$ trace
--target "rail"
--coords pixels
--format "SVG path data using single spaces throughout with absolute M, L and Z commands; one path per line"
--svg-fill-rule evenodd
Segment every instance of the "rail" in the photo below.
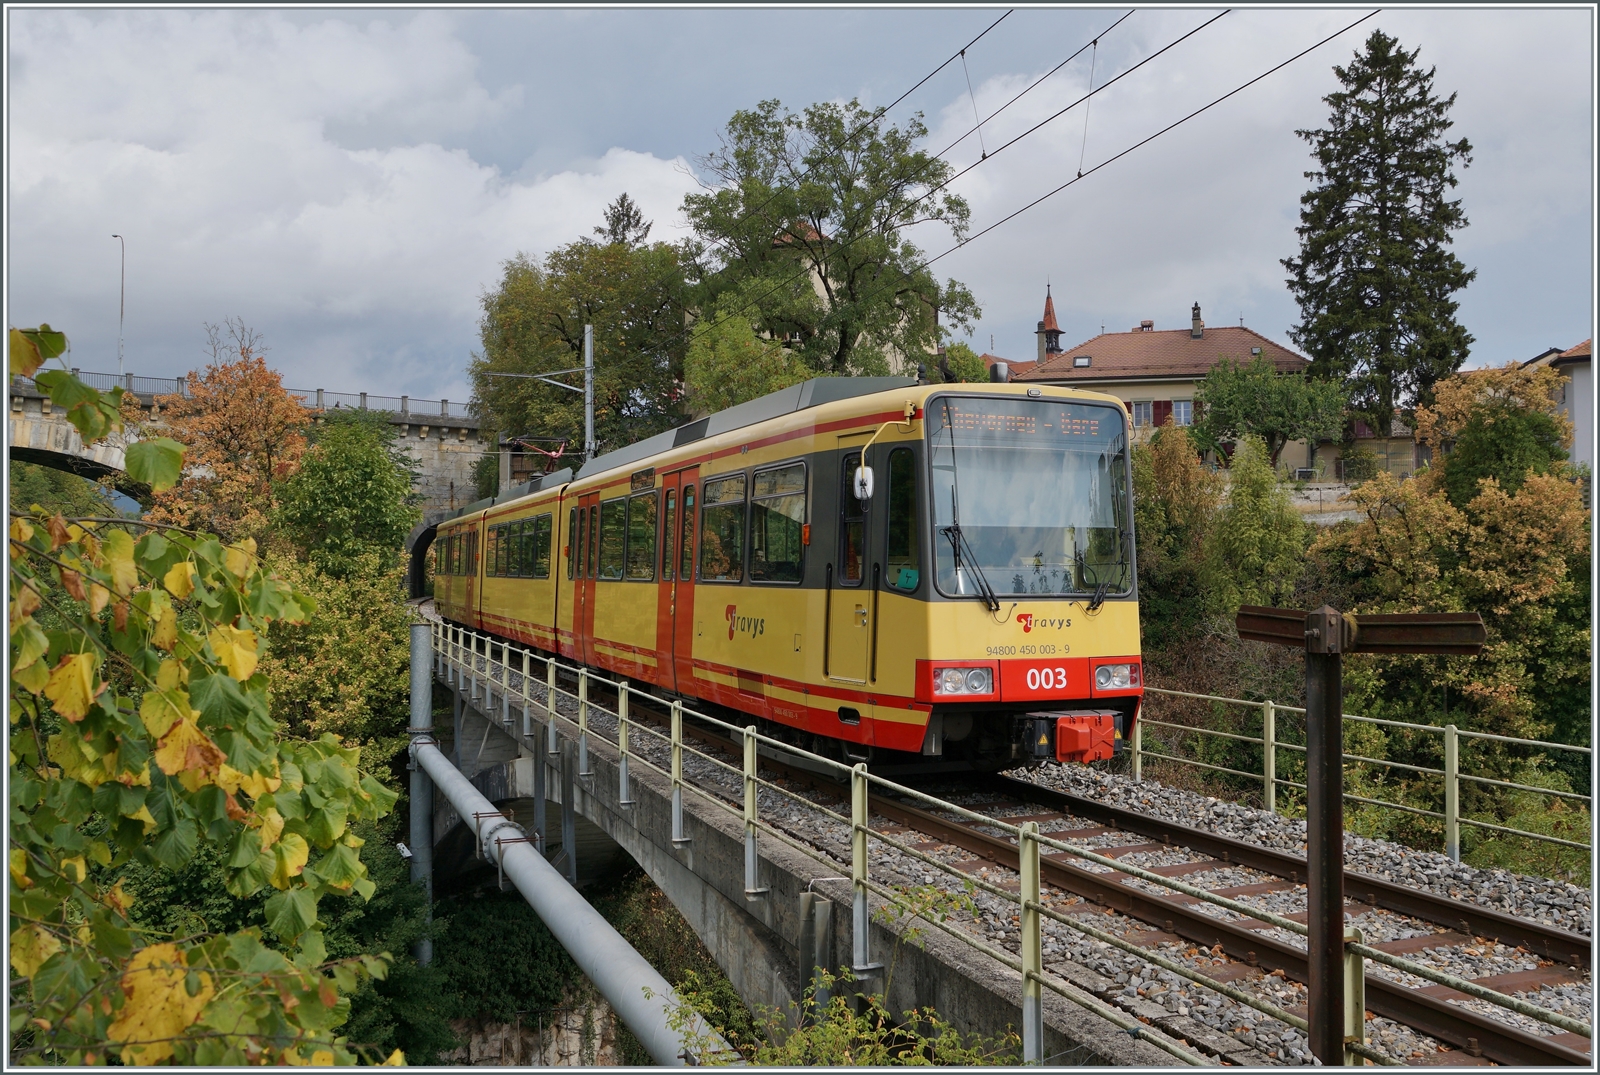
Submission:
M 1041 833 L 1035 821 L 1015 826 L 870 773 L 864 764 L 849 766 L 761 734 L 754 725 L 739 726 L 671 702 L 667 731 L 631 717 L 631 698 L 640 692 L 624 679 L 610 679 L 463 627 L 432 622 L 436 672 L 512 734 L 520 711 L 520 735 L 552 746 L 560 727 L 577 740 L 580 776 L 594 779 L 586 760 L 596 729 L 590 720 L 595 685 L 616 691 L 616 736 L 599 738 L 618 753 L 618 802 L 631 803 L 630 772 L 646 768 L 666 781 L 671 793 L 671 839 L 678 845 L 691 841 L 684 828 L 683 804 L 686 794 L 738 819 L 744 831 L 744 886 L 749 899 L 763 898 L 758 850 L 761 840 L 775 841 L 834 872 L 841 866 L 818 847 L 761 818 L 760 792 L 782 796 L 833 821 L 846 835 L 852 893 L 852 972 L 869 978 L 878 968 L 870 946 L 871 896 L 892 905 L 1020 974 L 1024 1063 L 1037 1064 L 1044 1060 L 1042 991 L 1047 989 L 1193 1066 L 1212 1063 L 1145 1027 L 1141 1022 L 1044 969 L 1042 926 L 1046 919 L 1143 960 L 1304 1032 L 1306 1019 L 1049 905 L 1041 896 L 1041 847 L 1101 866 L 1302 937 L 1309 929 L 1299 922 Z M 1018 843 L 1020 884 L 1017 892 L 960 870 L 871 826 L 870 796 L 872 788 L 997 829 Z M 979 890 L 1016 907 L 1021 942 L 1017 955 L 986 942 L 871 876 L 872 842 L 894 850 L 949 878 L 963 891 Z M 1345 941 L 1346 1048 L 1350 1062 L 1398 1063 L 1365 1043 L 1364 984 L 1368 959 L 1589 1039 L 1591 1026 L 1523 1000 L 1365 945 L 1359 929 L 1348 929 Z M 834 811 L 759 775 L 759 754 L 763 748 L 848 780 L 850 815 Z M 684 735 L 685 718 L 720 732 L 741 748 L 739 765 L 695 748 Z M 723 782 L 695 775 L 684 767 L 686 757 L 704 762 Z M 667 755 L 664 766 L 639 749 L 644 741 L 655 743 Z M 558 696 L 574 702 L 575 718 L 558 712 Z M 558 686 L 558 672 L 577 680 L 575 692 Z
M 286 393 L 299 399 L 306 408 L 318 410 L 347 409 L 386 411 L 404 416 L 465 418 L 472 417 L 469 403 L 459 401 L 415 399 L 406 395 L 388 396 L 365 393 L 346 393 L 315 389 L 287 388 Z M 116 387 L 140 396 L 178 395 L 188 398 L 190 394 L 187 377 L 170 378 L 82 371 L 74 369 L 74 374 L 89 387 L 107 391 Z M 12 387 L 30 391 L 38 391 L 32 379 L 18 375 L 12 378 Z
M 1305 785 L 1276 775 L 1279 750 L 1304 753 L 1306 747 L 1279 739 L 1276 718 L 1282 713 L 1305 714 L 1304 708 L 1282 705 L 1270 700 L 1254 701 L 1151 687 L 1145 693 L 1226 704 L 1260 711 L 1263 733 L 1258 737 L 1206 727 L 1173 723 L 1141 715 L 1129 743 L 1133 774 L 1140 777 L 1145 760 L 1176 763 L 1262 782 L 1262 808 L 1275 813 L 1277 787 L 1304 789 Z M 1460 827 L 1467 826 L 1588 851 L 1593 845 L 1461 816 L 1460 793 L 1462 782 L 1503 788 L 1592 804 L 1589 795 L 1460 772 L 1461 741 L 1481 740 L 1589 756 L 1592 748 L 1463 730 L 1454 725 L 1436 726 L 1347 714 L 1343 720 L 1442 736 L 1443 768 L 1435 768 L 1347 753 L 1342 756 L 1347 764 L 1379 766 L 1441 779 L 1445 809 L 1440 811 L 1348 793 L 1343 796 L 1346 801 L 1442 820 L 1444 851 L 1452 861 L 1460 862 Z M 1183 733 L 1240 741 L 1262 747 L 1262 771 L 1255 773 L 1204 762 L 1164 750 L 1152 750 L 1144 743 L 1144 726 L 1164 728 Z

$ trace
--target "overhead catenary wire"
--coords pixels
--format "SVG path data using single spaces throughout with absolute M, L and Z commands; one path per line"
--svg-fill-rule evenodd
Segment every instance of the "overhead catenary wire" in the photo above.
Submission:
M 1135 143 L 1025 205 L 950 248 L 922 263 L 920 267 L 925 268 L 1026 212 L 1071 186 L 1162 136 L 1273 74 L 1378 14 L 1382 9 L 1374 10 L 1269 69 Z

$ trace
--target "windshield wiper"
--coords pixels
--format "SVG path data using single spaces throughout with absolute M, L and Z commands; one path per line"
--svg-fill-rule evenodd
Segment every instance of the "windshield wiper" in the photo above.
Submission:
M 1093 574 L 1093 589 L 1091 599 L 1085 610 L 1090 613 L 1097 612 L 1102 606 L 1113 584 L 1113 579 L 1100 580 L 1098 567 L 1093 569 L 1080 549 L 1075 554 L 1080 577 L 1088 581 L 1087 576 Z M 1125 572 L 1129 566 L 1128 559 L 1120 558 L 1107 566 Z
M 978 596 L 984 601 L 990 612 L 999 612 L 1000 602 L 989 583 L 975 553 L 966 539 L 958 521 L 953 521 L 951 525 L 940 528 L 940 532 L 951 542 L 956 576 L 959 584 L 963 567 L 962 548 L 966 549 L 967 557 L 970 561 L 970 570 L 979 590 Z

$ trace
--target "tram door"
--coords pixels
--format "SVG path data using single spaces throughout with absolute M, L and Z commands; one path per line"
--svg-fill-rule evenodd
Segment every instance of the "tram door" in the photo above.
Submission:
M 843 454 L 838 488 L 838 526 L 832 565 L 832 585 L 829 595 L 829 618 L 828 675 L 831 679 L 864 684 L 867 680 L 872 610 L 867 545 L 869 503 L 856 499 L 853 477 L 861 462 L 861 451 L 855 450 Z M 841 438 L 841 447 L 865 443 L 865 435 Z
M 599 514 L 598 493 L 582 495 L 579 500 L 578 558 L 575 579 L 574 632 L 581 663 L 595 665 L 594 623 L 595 579 L 598 568 Z
M 662 557 L 658 603 L 658 661 L 662 662 L 660 675 L 663 686 L 696 697 L 693 668 L 695 562 L 698 515 L 698 467 L 692 467 L 663 476 L 664 499 Z

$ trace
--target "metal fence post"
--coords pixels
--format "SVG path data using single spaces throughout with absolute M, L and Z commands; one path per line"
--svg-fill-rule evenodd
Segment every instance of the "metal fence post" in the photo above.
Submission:
M 1040 1064 L 1044 1059 L 1041 980 L 1043 975 L 1040 903 L 1040 857 L 1037 822 L 1027 822 L 1022 826 L 1019 839 L 1021 956 L 1023 979 L 1022 1030 L 1023 1064 Z
M 859 984 L 882 966 L 870 960 L 870 922 L 867 885 L 869 873 L 868 857 L 869 809 L 869 784 L 866 763 L 859 763 L 851 770 L 851 878 L 853 890 L 853 971 Z
M 557 667 L 554 658 L 547 658 L 547 673 L 546 677 L 547 695 L 546 700 L 548 736 L 547 752 L 553 752 L 556 732 L 557 704 L 556 686 L 557 678 Z
M 758 885 L 757 830 L 756 826 L 758 803 L 756 726 L 750 725 L 745 728 L 743 739 L 743 767 L 745 846 L 744 852 L 745 874 L 745 892 L 747 899 L 765 895 L 770 889 Z
M 1130 747 L 1131 755 L 1132 778 L 1137 782 L 1142 782 L 1142 736 L 1143 722 L 1136 718 L 1132 731 Z
M 1263 777 L 1263 807 L 1266 812 L 1275 813 L 1276 761 L 1276 711 L 1274 701 L 1268 700 L 1262 703 Z
M 580 669 L 579 675 L 578 708 L 578 776 L 583 777 L 591 776 L 588 761 L 588 696 L 589 678 L 587 669 Z
M 530 706 L 530 652 L 524 649 L 521 674 L 522 718 L 522 735 L 526 737 L 532 734 L 532 730 Z
M 500 681 L 502 696 L 502 724 L 509 727 L 511 720 L 510 710 L 509 679 L 511 672 L 508 645 L 501 643 Z
M 1351 943 L 1364 944 L 1364 935 L 1360 929 L 1348 926 L 1345 931 L 1344 978 L 1345 1011 L 1344 1016 L 1344 1032 L 1346 1044 L 1364 1044 L 1365 1038 L 1364 956 L 1349 949 Z M 1364 1066 L 1366 1060 L 1346 1047 L 1343 1060 L 1344 1066 Z
M 1444 757 L 1445 807 L 1444 833 L 1446 854 L 1452 862 L 1460 862 L 1459 815 L 1459 742 L 1456 726 L 1452 724 L 1445 727 Z
M 683 821 L 682 767 L 683 762 L 682 705 L 680 701 L 673 701 L 671 709 L 671 763 L 672 800 L 671 805 L 671 841 L 676 845 L 686 844 L 690 839 L 684 834 Z
M 618 743 L 620 759 L 619 764 L 619 806 L 633 806 L 629 776 L 629 732 L 630 690 L 627 680 L 622 680 L 619 685 L 618 706 Z

